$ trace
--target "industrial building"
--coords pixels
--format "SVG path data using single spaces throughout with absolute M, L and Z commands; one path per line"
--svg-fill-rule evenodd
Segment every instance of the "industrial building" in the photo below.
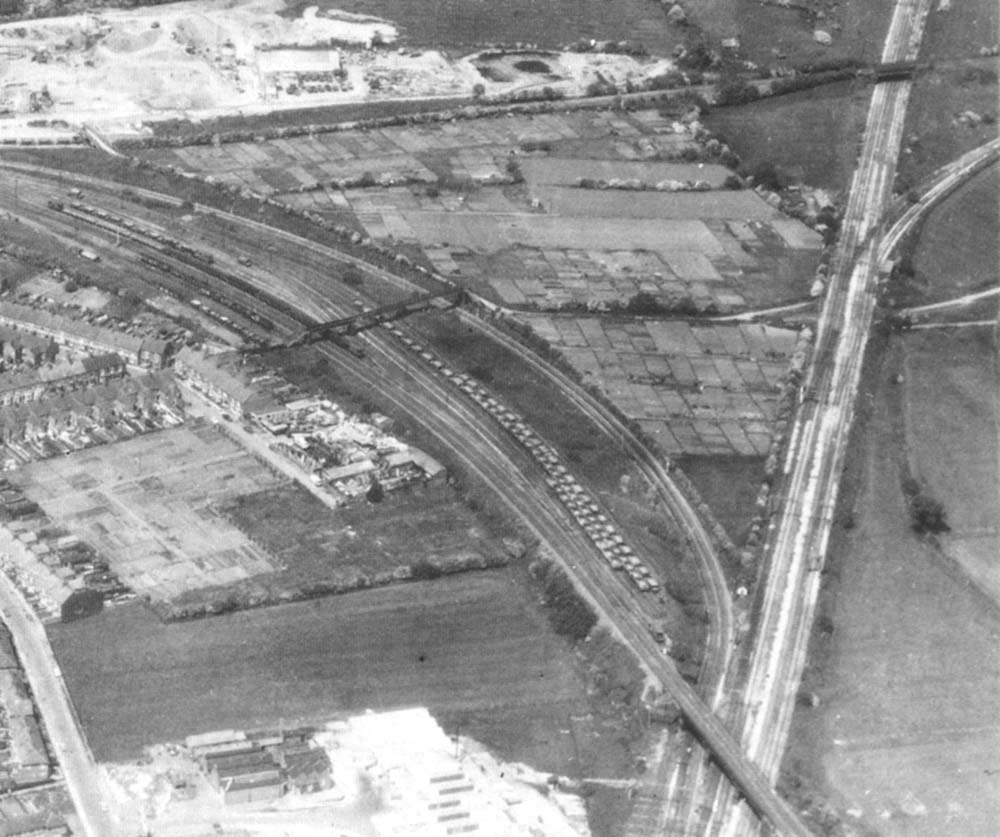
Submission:
M 198 761 L 212 785 L 220 794 L 226 805 L 272 801 L 289 792 L 310 793 L 326 789 L 332 786 L 331 765 L 327 752 L 314 744 L 312 728 L 300 728 L 289 730 L 268 730 L 249 732 L 228 730 L 187 737 L 185 743 L 192 756 Z

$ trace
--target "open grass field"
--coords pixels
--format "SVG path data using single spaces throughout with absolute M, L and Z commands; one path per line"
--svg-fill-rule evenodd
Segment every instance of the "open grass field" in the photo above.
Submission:
M 998 280 L 997 270 L 1000 262 L 1000 166 L 995 165 L 979 174 L 934 209 L 923 226 L 914 254 L 914 264 L 917 271 L 917 287 L 923 290 L 922 301 L 931 302 L 947 300 L 995 285 Z
M 791 749 L 783 764 L 787 776 L 813 776 L 841 811 L 851 810 L 870 833 L 906 837 L 986 837 L 995 833 L 1000 813 L 1000 775 L 995 771 L 1000 734 L 996 708 L 1000 702 L 1000 659 L 995 652 L 1000 620 L 997 609 L 943 553 L 913 532 L 900 483 L 906 455 L 901 445 L 904 438 L 929 478 L 931 460 L 940 459 L 940 469 L 959 438 L 942 442 L 945 426 L 904 437 L 902 416 L 893 415 L 901 402 L 894 376 L 905 369 L 922 380 L 910 357 L 909 336 L 905 346 L 896 341 L 870 382 L 874 402 L 848 474 L 858 490 L 851 507 L 841 514 L 852 523 L 838 531 L 826 572 L 822 606 L 811 648 L 805 687 L 820 696 L 819 708 L 797 708 Z M 968 469 L 964 492 L 981 492 L 983 509 L 996 494 L 995 434 L 983 444 L 979 422 L 963 435 L 966 450 L 953 479 L 961 479 L 962 463 L 979 454 L 985 463 L 980 470 Z M 923 356 L 943 385 L 932 390 L 938 414 L 949 408 L 948 397 L 958 395 L 948 359 L 928 346 Z M 972 482 L 983 475 L 991 446 L 994 472 L 987 485 Z M 936 478 L 930 486 L 944 496 L 949 487 Z M 959 385 L 968 400 L 973 378 Z M 962 427 L 950 424 L 950 433 L 961 434 Z
M 928 17 L 921 47 L 921 57 L 934 60 L 963 59 L 977 55 L 980 47 L 990 47 L 997 43 L 998 30 L 1000 26 L 1000 7 L 991 0 L 966 0 L 962 2 L 947 1 L 935 5 L 934 10 Z
M 704 456 L 681 456 L 675 462 L 690 479 L 719 522 L 726 530 L 733 541 L 739 546 L 745 540 L 755 509 L 755 502 L 764 474 L 764 462 L 762 457 Z
M 809 185 L 836 190 L 846 189 L 849 184 L 862 131 L 871 88 L 841 83 L 741 106 L 712 109 L 705 120 L 706 125 L 721 138 L 726 140 L 750 170 L 762 162 L 771 162 L 793 180 L 801 180 Z
M 813 61 L 852 57 L 874 61 L 878 58 L 893 5 L 890 0 L 876 0 L 872 2 L 832 4 L 760 2 L 756 0 L 708 0 L 692 8 L 697 20 L 710 31 L 721 36 L 738 35 L 741 43 L 740 55 L 761 65 L 801 64 Z M 833 43 L 823 47 L 814 41 L 813 32 L 818 28 L 832 35 Z M 810 9 L 823 11 L 824 17 L 821 21 L 810 13 Z
M 56 522 L 92 545 L 128 587 L 159 601 L 174 598 L 192 589 L 233 584 L 275 570 L 271 558 L 219 514 L 216 506 L 242 494 L 276 486 L 285 481 L 209 424 L 180 427 L 31 464 L 10 476 Z
M 484 741 L 507 758 L 519 758 L 544 769 L 576 773 L 581 768 L 615 771 L 627 770 L 619 752 L 617 763 L 600 752 L 616 750 L 615 731 L 594 723 L 574 651 L 552 631 L 533 599 L 522 566 L 181 623 L 164 625 L 140 605 L 123 607 L 83 622 L 51 626 L 50 637 L 97 760 L 135 759 L 144 745 L 202 731 L 318 721 L 363 710 L 426 705 L 449 729 Z
M 997 399 L 1000 382 L 996 343 L 992 328 L 936 332 L 911 332 L 905 335 L 905 419 L 911 466 L 917 477 L 926 480 L 932 494 L 944 504 L 952 531 L 940 539 L 943 551 L 958 563 L 978 587 L 1000 604 L 1000 523 L 996 502 L 1000 492 L 1000 404 Z
M 442 570 L 483 564 L 501 559 L 497 549 L 472 514 L 459 503 L 452 490 L 443 483 L 424 486 L 418 484 L 388 493 L 379 505 L 360 500 L 333 513 L 297 484 L 237 496 L 224 505 L 220 511 L 253 541 L 262 544 L 282 569 L 274 577 L 257 581 L 277 593 L 284 588 L 306 588 L 319 583 L 350 583 L 358 574 L 369 578 L 424 563 Z
M 983 58 L 947 65 L 918 76 L 912 91 L 906 119 L 904 148 L 899 167 L 899 183 L 902 189 L 917 185 L 938 168 L 974 148 L 996 137 L 996 124 L 974 124 L 959 122 L 956 117 L 967 111 L 996 118 L 998 107 L 997 65 L 995 58 Z

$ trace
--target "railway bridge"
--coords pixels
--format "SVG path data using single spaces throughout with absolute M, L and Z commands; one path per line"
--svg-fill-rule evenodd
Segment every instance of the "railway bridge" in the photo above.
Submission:
M 353 335 L 382 324 L 400 319 L 407 316 L 433 307 L 444 308 L 458 306 L 466 297 L 463 289 L 449 289 L 441 292 L 416 296 L 407 300 L 371 309 L 366 309 L 354 315 L 308 327 L 285 343 L 282 347 L 294 347 L 324 340 Z

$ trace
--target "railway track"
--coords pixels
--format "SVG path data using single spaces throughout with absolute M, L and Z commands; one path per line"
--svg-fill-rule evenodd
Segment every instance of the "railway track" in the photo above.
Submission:
M 882 219 L 889 204 L 910 86 L 906 79 L 877 84 L 873 93 L 858 167 L 855 173 L 816 338 L 815 349 L 804 383 L 805 396 L 796 417 L 783 469 L 783 492 L 786 499 L 768 544 L 766 582 L 760 593 L 760 622 L 745 676 L 741 680 L 747 700 L 735 708 L 733 720 L 742 731 L 742 746 L 770 780 L 775 781 L 787 740 L 808 642 L 835 505 L 868 334 L 876 306 L 877 258 Z M 882 56 L 883 64 L 912 61 L 918 49 L 930 0 L 899 0 L 894 9 Z M 722 793 L 710 833 L 750 834 L 756 826 L 743 807 L 732 804 L 732 796 Z
M 653 671 L 682 710 L 695 734 L 710 746 L 716 759 L 765 820 L 783 834 L 805 833 L 795 818 L 777 798 L 766 779 L 745 760 L 739 747 L 700 697 L 679 675 L 669 659 L 664 658 L 642 620 L 632 613 L 631 600 L 603 576 L 594 574 L 589 562 L 579 563 L 564 558 L 567 567 L 586 593 L 649 670 Z M 433 394 L 437 400 L 433 403 L 415 398 L 413 392 L 392 392 L 390 396 L 402 408 L 427 419 L 428 428 L 455 447 L 456 432 L 470 452 L 464 461 L 470 469 L 483 475 L 489 484 L 507 488 L 504 499 L 538 530 L 554 537 L 565 530 L 566 520 L 552 528 L 552 520 L 538 521 L 533 515 L 532 508 L 545 509 L 537 491 L 522 494 L 533 499 L 527 507 L 519 501 L 518 489 L 504 481 L 510 478 L 510 459 L 503 456 L 501 467 L 487 474 L 483 473 L 475 457 L 486 455 L 486 461 L 491 462 L 497 440 L 488 434 L 483 438 L 482 416 L 462 414 L 469 424 L 458 427 L 459 417 L 448 394 L 436 389 L 433 381 L 418 375 L 410 362 L 402 362 L 401 367 L 427 387 L 420 392 L 425 400 Z M 222 217 L 256 233 L 291 241 L 304 250 L 322 250 L 323 257 L 359 267 L 368 273 L 390 279 L 398 286 L 410 284 L 361 260 L 251 221 L 199 206 L 198 211 Z M 317 289 L 304 287 L 291 275 L 284 275 L 281 284 L 267 290 L 305 310 L 316 303 L 305 298 Z M 379 339 L 366 334 L 365 341 L 376 345 L 380 362 L 398 361 Z M 337 354 L 339 361 L 354 366 L 356 372 L 373 386 L 380 382 L 355 366 L 362 361 Z M 343 313 L 342 309 L 323 309 L 321 305 L 312 316 L 320 321 Z M 78 178 L 78 182 L 114 192 L 115 186 L 90 178 Z M 568 554 L 588 554 L 580 543 L 573 543 Z M 17 164 L 19 171 L 34 170 L 37 175 L 45 170 Z M 613 600 L 608 599 L 608 590 L 616 591 Z M 170 200 L 161 195 L 154 195 L 159 200 Z M 324 290 L 328 295 L 333 289 L 328 285 Z

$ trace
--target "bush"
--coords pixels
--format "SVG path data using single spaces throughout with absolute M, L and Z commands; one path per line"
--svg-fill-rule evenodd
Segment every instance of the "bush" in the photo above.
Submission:
M 740 79 L 732 79 L 723 82 L 719 85 L 716 95 L 716 104 L 722 106 L 739 105 L 746 104 L 760 98 L 760 94 L 756 87 Z
M 493 380 L 493 372 L 488 366 L 480 365 L 469 367 L 468 371 L 471 376 L 484 383 L 489 385 Z
M 355 268 L 349 267 L 344 269 L 344 270 L 340 277 L 341 281 L 345 284 L 351 287 L 360 287 L 363 283 L 363 275 Z
M 767 160 L 758 164 L 752 169 L 750 173 L 754 179 L 754 183 L 767 189 L 773 191 L 779 191 L 785 186 L 785 180 L 776 166 Z
M 441 569 L 431 563 L 426 559 L 422 559 L 411 566 L 411 578 L 415 580 L 433 580 L 441 577 L 443 573 Z
M 636 294 L 630 298 L 625 308 L 627 313 L 640 316 L 657 316 L 666 313 L 665 309 L 657 299 L 652 294 L 643 291 Z
M 934 534 L 949 531 L 951 527 L 947 524 L 945 511 L 942 503 L 931 495 L 925 486 L 912 477 L 908 476 L 903 481 L 902 488 L 907 500 L 913 529 L 919 534 Z
M 546 606 L 547 616 L 554 632 L 577 641 L 585 639 L 597 622 L 597 616 L 588 603 L 578 594 L 571 581 L 562 569 L 551 563 L 539 561 L 532 566 L 532 571 L 543 584 L 543 602 Z
M 893 265 L 890 275 L 890 279 L 894 281 L 907 281 L 914 278 L 916 272 L 911 253 L 905 252 L 901 256 Z
M 372 483 L 366 494 L 366 499 L 371 503 L 376 504 L 382 502 L 385 496 L 385 492 L 380 482 L 376 479 Z
M 702 40 L 688 46 L 677 61 L 677 66 L 683 69 L 703 72 L 709 69 L 716 63 L 717 57 L 708 46 L 706 42 Z
M 910 499 L 910 510 L 912 525 L 915 531 L 921 534 L 935 534 L 950 531 L 950 527 L 946 520 L 946 514 L 942 503 L 924 491 L 921 491 Z

